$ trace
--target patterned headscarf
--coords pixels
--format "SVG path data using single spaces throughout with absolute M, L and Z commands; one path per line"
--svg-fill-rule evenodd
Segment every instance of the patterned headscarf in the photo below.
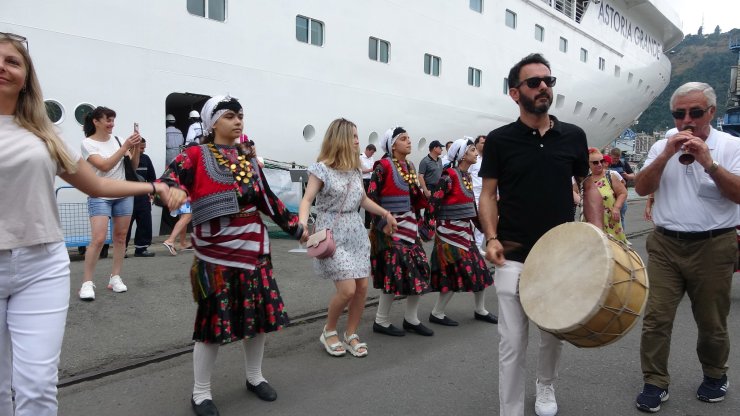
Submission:
M 213 127 L 219 118 L 229 110 L 231 110 L 237 113 L 242 110 L 242 107 L 236 98 L 221 95 L 210 98 L 204 105 L 201 111 L 201 116 L 203 127 L 203 133 L 206 137 L 211 134 L 213 130 Z
M 457 139 L 451 146 L 448 152 L 448 159 L 452 165 L 453 164 L 461 160 L 464 156 L 470 146 L 474 146 L 473 138 L 466 136 L 461 139 Z
M 400 135 L 407 132 L 404 128 L 400 127 L 394 127 L 387 130 L 384 135 L 380 142 L 380 146 L 385 152 L 387 154 L 392 156 L 392 147 L 395 142 Z

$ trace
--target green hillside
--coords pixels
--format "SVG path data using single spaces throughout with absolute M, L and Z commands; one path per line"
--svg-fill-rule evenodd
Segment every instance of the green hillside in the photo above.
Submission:
M 664 91 L 642 115 L 639 120 L 639 125 L 632 128 L 644 132 L 663 131 L 668 127 L 673 127 L 674 123 L 669 111 L 669 100 L 672 93 L 678 86 L 691 81 L 699 81 L 708 83 L 715 89 L 718 99 L 717 116 L 724 115 L 730 79 L 730 67 L 737 64 L 738 56 L 729 50 L 729 39 L 740 39 L 740 29 L 734 29 L 727 33 L 704 35 L 689 35 L 678 45 L 667 53 L 672 65 L 672 73 L 670 83 Z

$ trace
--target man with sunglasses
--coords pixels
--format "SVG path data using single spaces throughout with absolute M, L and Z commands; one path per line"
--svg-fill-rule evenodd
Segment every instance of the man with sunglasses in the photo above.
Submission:
M 486 138 L 482 164 L 478 175 L 483 178 L 480 200 L 479 218 L 483 226 L 486 258 L 496 264 L 496 286 L 499 304 L 499 396 L 501 416 L 524 416 L 525 364 L 529 320 L 523 311 L 518 294 L 518 284 L 524 261 L 537 240 L 553 227 L 573 220 L 573 203 L 572 176 L 581 184 L 589 171 L 587 141 L 584 131 L 575 125 L 562 122 L 548 113 L 556 80 L 551 74 L 548 61 L 540 54 L 533 54 L 524 58 L 511 69 L 508 77 L 509 95 L 519 106 L 520 115 L 518 120 L 490 132 Z M 558 413 L 553 384 L 556 377 L 563 342 L 550 333 L 540 331 L 540 343 L 537 370 L 535 413 L 540 416 L 551 416 Z M 602 228 L 603 217 L 599 192 L 591 184 L 586 191 L 586 218 L 597 220 L 597 227 Z M 495 199 L 498 191 L 501 200 Z
M 666 138 L 655 143 L 651 148 L 642 170 L 636 176 L 635 189 L 640 196 L 654 193 L 655 201 L 651 213 L 656 227 L 647 240 L 648 262 L 647 270 L 650 277 L 650 290 L 643 322 L 640 352 L 644 386 L 636 401 L 636 406 L 642 411 L 657 412 L 668 397 L 669 376 L 668 362 L 673 322 L 678 304 L 686 291 L 691 301 L 694 318 L 698 329 L 697 354 L 702 367 L 703 379 L 696 393 L 699 400 L 711 403 L 722 401 L 729 385 L 727 375 L 730 346 L 727 325 L 730 303 L 731 282 L 737 258 L 735 228 L 738 223 L 738 204 L 740 200 L 740 140 L 713 128 L 710 124 L 716 113 L 716 93 L 707 83 L 691 82 L 679 87 L 671 97 L 670 106 L 677 130 L 668 133 Z M 694 157 L 685 164 L 678 159 L 683 153 Z

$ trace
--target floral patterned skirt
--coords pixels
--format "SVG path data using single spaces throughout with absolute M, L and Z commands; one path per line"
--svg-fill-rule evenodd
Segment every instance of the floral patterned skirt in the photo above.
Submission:
M 484 259 L 478 249 L 474 241 L 471 241 L 468 251 L 441 241 L 437 236 L 431 256 L 431 291 L 445 293 L 450 291 L 455 292 L 478 292 L 493 284 L 494 280 Z
M 374 288 L 381 289 L 384 294 L 405 295 L 419 295 L 429 291 L 429 285 L 430 268 L 424 251 L 418 238 L 414 244 L 393 238 L 377 230 L 373 229 L 370 234 L 371 248 L 371 263 Z
M 272 266 L 270 256 L 261 256 L 254 270 L 250 270 L 213 264 L 196 258 L 193 268 L 202 267 L 208 268 L 210 272 L 217 274 L 223 283 L 212 293 L 199 301 L 195 320 L 193 337 L 194 341 L 216 344 L 224 344 L 265 333 L 279 330 L 288 324 L 289 320 L 276 283 L 272 276 Z

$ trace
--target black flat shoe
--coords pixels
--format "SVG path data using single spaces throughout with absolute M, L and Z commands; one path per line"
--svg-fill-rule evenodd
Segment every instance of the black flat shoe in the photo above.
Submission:
M 437 317 L 432 314 L 430 314 L 429 318 L 429 322 L 445 326 L 458 326 L 459 324 L 458 322 L 453 320 L 446 316 L 445 317 L 441 319 Z
M 490 312 L 486 315 L 478 314 L 480 313 L 475 312 L 474 315 L 475 320 L 478 320 L 494 324 L 498 324 L 498 320 L 497 316 Z
M 275 390 L 265 381 L 262 382 L 255 386 L 246 381 L 247 390 L 256 394 L 258 398 L 264 401 L 275 401 L 277 398 L 277 394 Z
M 157 254 L 144 249 L 143 251 L 139 252 L 138 251 L 134 253 L 134 257 L 153 257 Z
M 200 403 L 197 406 L 191 396 L 191 404 L 195 414 L 198 416 L 220 416 L 219 412 L 212 400 L 207 399 Z
M 422 324 L 413 325 L 404 319 L 403 323 L 403 327 L 406 331 L 410 332 L 414 332 L 420 335 L 425 336 L 434 336 L 434 331 L 426 327 Z
M 373 324 L 373 332 L 387 335 L 400 337 L 401 336 L 405 336 L 405 332 L 403 330 L 399 329 L 391 324 L 389 327 L 384 327 L 375 322 Z

